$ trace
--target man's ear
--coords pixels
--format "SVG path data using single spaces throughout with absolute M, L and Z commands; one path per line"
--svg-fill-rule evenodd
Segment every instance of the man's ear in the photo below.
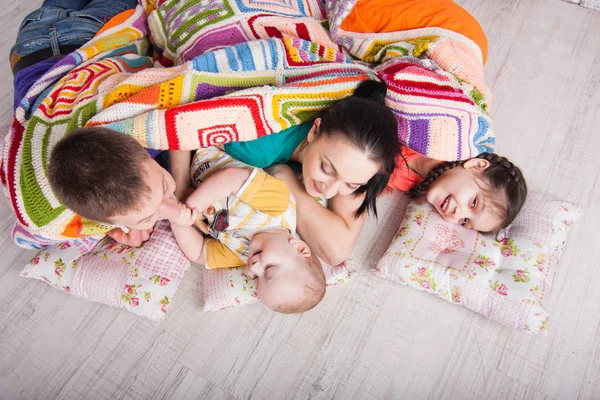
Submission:
M 320 125 L 321 121 L 321 118 L 316 118 L 314 121 L 312 126 L 308 133 L 307 140 L 309 143 L 313 141 L 318 135 Z
M 465 169 L 482 170 L 483 170 L 489 167 L 490 163 L 486 160 L 481 158 L 472 158 L 464 162 L 463 166 Z
M 309 246 L 308 247 L 307 243 L 299 239 L 293 238 L 293 237 L 289 239 L 289 241 L 290 245 L 295 248 L 299 255 L 306 258 L 311 257 L 312 253 Z

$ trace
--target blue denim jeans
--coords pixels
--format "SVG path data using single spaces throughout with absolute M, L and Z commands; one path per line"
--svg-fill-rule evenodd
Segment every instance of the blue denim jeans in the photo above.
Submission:
M 128 9 L 135 8 L 138 0 L 46 0 L 42 6 L 25 17 L 19 29 L 15 45 L 11 49 L 11 67 L 15 64 L 18 60 L 36 51 L 46 49 L 52 49 L 53 55 L 61 55 L 59 46 L 70 45 L 80 46 L 89 41 L 108 20 L 119 13 Z

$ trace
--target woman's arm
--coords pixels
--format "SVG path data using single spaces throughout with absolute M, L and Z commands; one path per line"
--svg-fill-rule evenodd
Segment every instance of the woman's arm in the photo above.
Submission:
M 324 207 L 306 192 L 304 187 L 298 180 L 290 168 L 285 165 L 273 166 L 269 171 L 275 176 L 285 181 L 296 199 L 297 221 L 297 232 L 316 254 L 326 262 L 332 265 L 338 265 L 348 258 L 358 238 L 360 232 L 366 220 L 366 213 L 355 219 L 355 212 L 363 202 L 364 196 L 336 196 L 329 201 L 330 210 Z

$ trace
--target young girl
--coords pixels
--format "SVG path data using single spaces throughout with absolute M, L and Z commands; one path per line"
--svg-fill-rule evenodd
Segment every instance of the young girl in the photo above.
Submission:
M 398 161 L 398 166 L 391 177 L 388 188 L 406 191 L 410 197 L 415 198 L 426 195 L 427 201 L 433 205 L 438 213 L 446 220 L 480 232 L 496 234 L 513 221 L 522 207 L 527 194 L 527 187 L 520 169 L 504 157 L 490 153 L 484 153 L 468 160 L 445 162 L 426 157 L 409 149 L 403 149 L 404 159 Z

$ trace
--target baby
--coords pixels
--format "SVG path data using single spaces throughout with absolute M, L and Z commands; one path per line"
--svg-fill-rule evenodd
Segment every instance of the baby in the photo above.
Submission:
M 253 168 L 234 159 L 216 147 L 197 150 L 190 169 L 193 184 L 196 188 L 182 205 L 178 217 L 170 219 L 172 230 L 181 249 L 191 261 L 205 266 L 209 269 L 245 266 L 246 273 L 256 281 L 257 292 L 262 302 L 273 310 L 283 313 L 301 313 L 309 310 L 320 302 L 325 292 L 325 277 L 319 260 L 311 251 L 308 245 L 297 237 L 295 231 L 296 222 L 295 201 L 288 187 L 283 181 L 269 175 L 261 169 Z M 212 215 L 210 225 L 198 220 L 201 212 Z M 207 238 L 195 228 L 194 224 L 213 237 Z M 176 181 L 181 182 L 181 177 L 175 177 Z

